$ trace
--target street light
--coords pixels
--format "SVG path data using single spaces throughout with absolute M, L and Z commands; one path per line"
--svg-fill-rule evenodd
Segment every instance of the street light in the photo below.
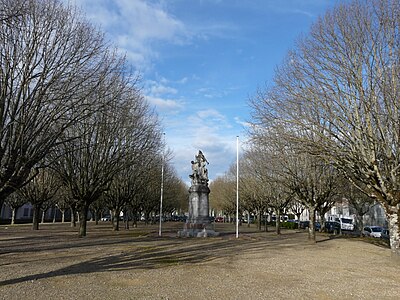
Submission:
M 161 188 L 160 203 L 159 222 L 159 237 L 163 236 L 162 235 L 162 217 L 163 199 L 163 195 L 164 177 L 164 163 L 165 157 L 164 159 L 165 152 L 163 148 L 162 158 L 161 169 Z M 165 133 L 163 133 L 163 138 L 165 142 Z
M 237 170 L 236 187 L 236 238 L 240 237 L 239 236 L 239 136 L 236 136 L 236 140 L 237 164 Z

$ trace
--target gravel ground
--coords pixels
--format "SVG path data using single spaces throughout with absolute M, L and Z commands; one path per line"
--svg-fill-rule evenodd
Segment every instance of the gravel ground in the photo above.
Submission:
M 77 238 L 77 229 L 72 229 L 65 224 L 44 224 L 39 231 L 33 232 L 28 225 L 0 226 L 0 299 L 237 299 L 400 299 L 400 261 L 391 257 L 390 249 L 383 242 L 376 240 L 333 236 L 317 234 L 317 244 L 308 244 L 306 232 L 285 231 L 279 236 L 271 232 L 257 232 L 256 228 L 241 226 L 239 239 L 235 238 L 233 224 L 216 224 L 215 230 L 221 232 L 220 237 L 206 238 L 176 238 L 176 231 L 182 227 L 182 223 L 165 224 L 163 237 L 157 237 L 157 226 L 146 226 L 113 232 L 108 224 L 97 225 L 89 223 L 87 238 Z

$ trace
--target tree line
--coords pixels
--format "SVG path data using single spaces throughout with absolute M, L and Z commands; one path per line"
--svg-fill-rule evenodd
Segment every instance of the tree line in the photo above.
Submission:
M 255 206 L 262 207 L 262 200 L 268 199 L 270 207 L 277 211 L 290 198 L 295 199 L 310 211 L 310 238 L 315 241 L 314 220 L 316 211 L 324 212 L 323 207 L 327 207 L 334 199 L 342 196 L 353 199 L 362 210 L 372 201 L 378 201 L 385 210 L 389 229 L 392 254 L 400 255 L 400 233 L 399 229 L 400 209 L 400 92 L 400 2 L 396 0 L 354 0 L 338 5 L 319 18 L 308 33 L 298 39 L 294 48 L 288 52 L 284 61 L 276 68 L 273 81 L 260 89 L 250 101 L 252 112 L 249 149 L 242 159 L 243 169 L 248 171 L 242 176 L 242 199 L 251 199 Z
M 38 213 L 47 203 L 56 202 L 60 209 L 70 208 L 73 216 L 79 214 L 79 236 L 86 236 L 86 225 L 89 208 L 96 213 L 105 206 L 116 216 L 123 210 L 149 215 L 160 204 L 161 164 L 166 164 L 165 184 L 175 188 L 166 189 L 166 209 L 170 210 L 180 206 L 185 195 L 184 186 L 168 162 L 169 156 L 162 139 L 162 127 L 157 116 L 145 100 L 140 88 L 140 80 L 117 50 L 105 40 L 103 33 L 87 22 L 82 14 L 76 7 L 64 4 L 57 0 L 0 0 L 1 37 L 0 56 L 0 209 L 5 200 L 9 203 L 30 202 L 34 207 L 34 228 L 38 228 Z M 114 228 L 118 229 L 118 217 L 115 217 Z

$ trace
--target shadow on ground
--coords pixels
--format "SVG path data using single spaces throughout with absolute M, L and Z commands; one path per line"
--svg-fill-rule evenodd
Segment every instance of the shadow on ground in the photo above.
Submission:
M 17 261 L 26 258 L 23 263 L 37 263 L 39 259 L 45 259 L 40 263 L 46 263 L 46 260 L 53 261 L 58 259 L 70 265 L 44 273 L 38 273 L 0 281 L 0 286 L 12 285 L 19 283 L 61 276 L 101 272 L 118 271 L 138 269 L 152 269 L 173 266 L 181 266 L 205 263 L 223 257 L 234 257 L 244 251 L 255 254 L 265 251 L 283 251 L 289 247 L 299 245 L 306 247 L 310 246 L 304 233 L 288 233 L 277 236 L 272 233 L 261 233 L 254 230 L 241 234 L 239 239 L 234 239 L 234 234 L 228 231 L 223 232 L 220 237 L 210 238 L 176 238 L 175 227 L 165 234 L 164 238 L 155 236 L 154 231 L 149 233 L 145 236 L 132 236 L 129 232 L 121 233 L 110 233 L 108 227 L 104 234 L 85 239 L 79 239 L 63 233 L 56 234 L 52 231 L 44 232 L 37 236 L 16 236 L 0 240 L 5 247 L 1 247 L 1 254 L 11 260 L 1 263 L 2 267 L 13 263 L 12 257 Z M 78 248 L 81 253 L 74 255 Z

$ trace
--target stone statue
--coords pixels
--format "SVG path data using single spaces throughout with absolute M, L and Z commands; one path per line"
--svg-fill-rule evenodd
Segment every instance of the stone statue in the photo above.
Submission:
M 209 163 L 205 157 L 201 150 L 199 150 L 197 155 L 195 155 L 195 161 L 191 161 L 192 167 L 192 175 L 188 176 L 192 179 L 192 185 L 199 184 L 208 184 L 209 178 L 208 180 L 208 175 L 207 164 L 210 164 Z
M 220 233 L 214 231 L 212 220 L 209 215 L 209 196 L 210 190 L 208 186 L 208 173 L 207 166 L 209 163 L 200 149 L 192 162 L 191 160 L 192 174 L 188 176 L 192 179 L 192 184 L 189 190 L 188 213 L 188 217 L 183 230 L 178 231 L 178 237 L 201 237 L 216 236 Z

